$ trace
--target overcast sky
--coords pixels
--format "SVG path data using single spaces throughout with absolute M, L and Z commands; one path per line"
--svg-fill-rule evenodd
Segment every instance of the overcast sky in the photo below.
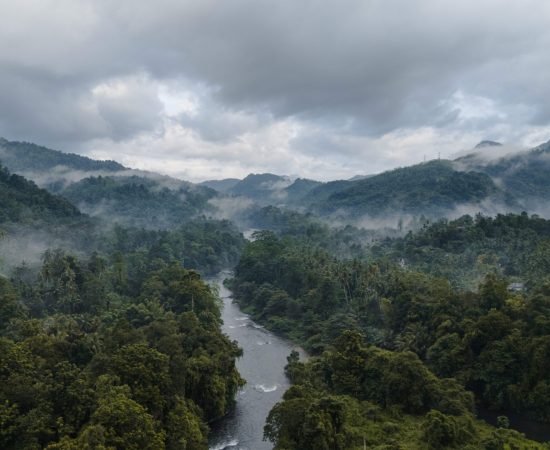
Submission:
M 435 157 L 451 155 L 487 138 L 526 148 L 550 139 L 550 2 L 546 0 L 181 0 L 0 0 L 0 135 L 11 140 L 25 140 L 102 159 L 114 159 L 132 167 L 159 171 L 193 181 L 245 175 L 250 172 L 272 172 L 326 180 L 377 172 Z

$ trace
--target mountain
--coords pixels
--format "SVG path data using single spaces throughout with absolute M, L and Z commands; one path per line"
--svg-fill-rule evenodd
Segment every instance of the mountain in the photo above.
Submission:
M 28 224 L 40 222 L 41 223 L 51 223 L 81 217 L 80 211 L 68 201 L 61 197 L 53 195 L 44 189 L 37 187 L 35 183 L 26 179 L 25 177 L 15 174 L 11 174 L 7 168 L 0 166 L 0 223 L 7 223 Z
M 371 174 L 368 174 L 370 175 L 356 175 L 348 179 L 348 181 L 356 181 L 372 177 L 373 176 L 375 175 Z
M 301 204 L 306 197 L 316 188 L 324 184 L 318 181 L 307 179 L 301 178 L 297 178 L 292 184 L 288 186 L 283 190 L 285 194 L 286 198 L 286 203 L 292 205 L 297 205 Z
M 226 178 L 228 179 L 216 180 L 209 180 L 199 183 L 199 185 L 208 187 L 217 191 L 221 193 L 226 193 L 230 191 L 234 186 L 242 180 L 234 178 Z
M 528 210 L 535 210 L 550 199 L 550 155 L 550 140 L 528 151 L 511 153 L 497 158 L 486 158 L 483 153 L 473 153 L 462 158 L 456 159 L 456 166 L 462 170 L 473 170 L 487 174 L 497 181 L 501 188 L 518 199 Z
M 322 183 L 308 180 L 298 180 L 283 189 L 273 189 L 285 178 L 269 174 L 267 179 L 251 178 L 240 194 L 256 200 L 261 199 L 261 203 L 296 208 L 322 215 L 337 215 L 343 218 L 367 215 L 373 217 L 393 216 L 406 214 L 433 217 L 453 216 L 457 214 L 481 212 L 488 214 L 500 212 L 518 212 L 522 210 L 547 216 L 550 210 L 547 206 L 550 196 L 550 141 L 528 151 L 521 152 L 494 141 L 485 140 L 480 142 L 470 153 L 455 160 L 436 160 L 421 164 L 392 170 L 376 175 Z
M 126 225 L 158 229 L 167 228 L 181 224 L 211 209 L 208 201 L 216 195 L 215 191 L 209 188 L 175 180 L 167 177 L 155 179 L 135 176 L 107 176 L 89 177 L 72 184 L 62 191 L 62 195 L 78 206 L 84 212 L 92 216 L 100 217 Z
M 353 181 L 349 180 L 335 180 L 337 181 L 332 181 L 321 184 L 310 191 L 304 198 L 304 202 L 308 204 L 316 203 L 319 204 L 327 200 L 332 195 L 343 190 L 347 189 L 355 184 L 358 180 Z
M 107 172 L 113 173 L 129 169 L 114 161 L 101 161 L 71 153 L 66 153 L 30 143 L 25 142 L 9 141 L 0 137 L 0 160 L 5 167 L 34 181 L 43 187 L 63 181 L 73 181 L 75 177 L 83 178 L 82 172 Z
M 381 174 L 323 183 L 318 181 L 300 178 L 295 180 L 271 173 L 251 174 L 241 180 L 233 178 L 206 181 L 196 185 L 153 173 L 131 170 L 114 161 L 99 161 L 73 154 L 67 154 L 36 145 L 0 139 L 0 156 L 6 163 L 51 192 L 61 194 L 90 215 L 116 219 L 122 223 L 148 227 L 165 228 L 202 214 L 209 214 L 215 208 L 209 200 L 216 196 L 244 197 L 253 201 L 258 206 L 274 205 L 322 215 L 337 215 L 343 218 L 367 215 L 374 217 L 393 216 L 406 214 L 439 217 L 460 212 L 482 212 L 489 213 L 525 210 L 533 213 L 548 214 L 546 206 L 550 196 L 550 141 L 524 153 L 490 140 L 481 141 L 467 154 L 452 161 L 434 161 L 388 171 Z
M 115 161 L 100 161 L 74 154 L 68 154 L 30 143 L 8 141 L 0 138 L 0 158 L 10 170 L 17 171 L 52 193 L 62 195 L 66 204 L 73 203 L 87 214 L 123 224 L 149 228 L 166 228 L 178 225 L 212 209 L 207 201 L 216 195 L 215 191 L 205 186 L 199 186 L 155 173 L 133 170 L 127 168 Z
M 228 190 L 228 193 L 235 196 L 241 196 L 249 198 L 261 204 L 274 204 L 281 203 L 287 197 L 283 190 L 292 183 L 289 177 L 276 175 L 269 173 L 261 174 L 250 174 L 241 180 Z
M 451 213 L 457 206 L 469 204 L 476 205 L 489 198 L 498 201 L 511 201 L 495 184 L 489 175 L 471 171 L 465 172 L 454 170 L 452 162 L 435 160 L 425 163 L 393 170 L 361 180 L 350 182 L 340 182 L 336 185 L 323 186 L 313 191 L 326 191 L 323 199 L 311 205 L 314 210 L 323 214 L 339 213 L 343 215 L 360 216 L 366 214 L 373 217 L 394 214 L 406 213 L 416 215 L 442 216 Z M 332 190 L 331 194 L 325 195 Z
M 304 198 L 315 188 L 323 184 L 322 182 L 303 178 L 299 178 L 293 181 L 289 177 L 276 175 L 268 173 L 261 174 L 250 174 L 242 180 L 233 178 L 218 180 L 210 180 L 199 183 L 199 185 L 208 187 L 217 191 L 223 194 L 248 198 L 262 205 L 275 204 L 299 206 Z

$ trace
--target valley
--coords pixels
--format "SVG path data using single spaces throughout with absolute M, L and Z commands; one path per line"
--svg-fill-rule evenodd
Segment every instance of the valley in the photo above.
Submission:
M 0 447 L 7 449 L 147 448 L 152 449 L 260 449 L 465 448 L 548 448 L 546 433 L 523 434 L 514 428 L 524 421 L 544 429 L 550 420 L 549 362 L 550 340 L 550 223 L 544 206 L 550 195 L 545 178 L 548 144 L 488 161 L 479 155 L 484 145 L 454 160 L 435 160 L 370 176 L 326 182 L 266 174 L 196 184 L 150 172 L 133 170 L 113 161 L 98 161 L 6 139 L 0 141 L 2 168 L 0 180 L 0 258 L 3 276 L 0 280 L 0 416 L 2 420 Z M 140 427 L 129 432 L 128 419 Z M 478 419 L 479 410 L 493 425 Z

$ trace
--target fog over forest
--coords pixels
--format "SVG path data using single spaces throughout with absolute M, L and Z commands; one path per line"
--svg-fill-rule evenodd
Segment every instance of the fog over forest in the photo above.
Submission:
M 0 450 L 279 450 L 450 449 L 483 450 L 550 449 L 550 83 L 550 3 L 539 0 L 392 1 L 372 0 L 279 1 L 97 0 L 0 0 L 0 397 Z

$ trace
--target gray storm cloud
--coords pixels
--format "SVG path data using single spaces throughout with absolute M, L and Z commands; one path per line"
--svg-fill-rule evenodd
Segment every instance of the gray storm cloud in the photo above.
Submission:
M 438 0 L 333 0 L 298 2 L 291 0 L 186 1 L 26 0 L 0 3 L 3 25 L 0 30 L 0 134 L 12 139 L 32 140 L 66 149 L 89 151 L 98 140 L 102 151 L 109 147 L 113 157 L 140 142 L 157 142 L 159 156 L 185 160 L 192 148 L 205 162 L 198 162 L 196 154 L 189 156 L 189 166 L 198 167 L 218 161 L 216 154 L 233 154 L 235 143 L 255 141 L 278 134 L 264 129 L 293 121 L 298 131 L 290 131 L 285 143 L 266 144 L 271 154 L 285 146 L 285 151 L 302 153 L 305 160 L 317 151 L 334 159 L 354 158 L 350 153 L 377 157 L 376 169 L 410 161 L 413 148 L 395 146 L 404 129 L 413 138 L 427 128 L 439 130 L 441 140 L 448 141 L 451 135 L 464 133 L 454 152 L 490 130 L 496 139 L 521 141 L 526 133 L 548 136 L 550 86 L 546 76 L 550 67 L 550 3 L 538 0 L 510 0 L 504 9 L 500 0 L 450 2 Z M 192 93 L 199 100 L 188 108 L 171 114 L 160 93 L 166 85 Z M 167 140 L 177 134 L 167 128 L 181 126 L 193 139 L 179 145 Z M 265 167 L 260 151 L 255 159 L 248 159 L 242 170 Z M 424 141 L 426 145 L 439 144 L 438 139 Z M 339 171 L 348 173 L 344 161 Z M 136 148 L 136 159 L 145 149 Z M 381 148 L 391 140 L 394 147 Z

